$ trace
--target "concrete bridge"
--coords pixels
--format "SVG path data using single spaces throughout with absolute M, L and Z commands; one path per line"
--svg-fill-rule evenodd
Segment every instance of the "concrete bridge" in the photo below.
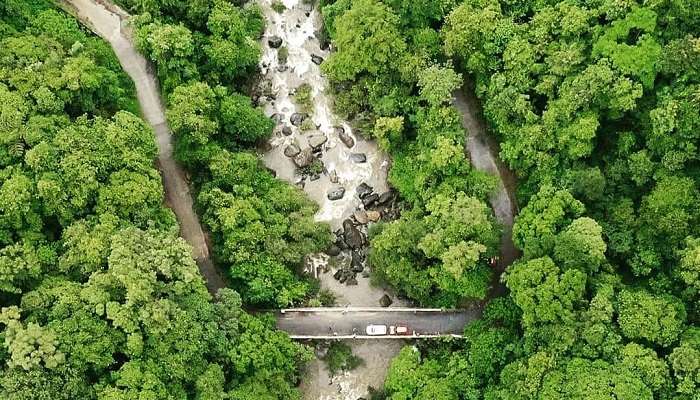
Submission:
M 477 307 L 465 310 L 424 309 L 404 308 L 307 308 L 285 309 L 276 312 L 277 328 L 288 333 L 291 338 L 296 339 L 418 339 L 448 337 L 462 337 L 464 327 L 471 321 L 480 317 L 481 309 Z M 368 335 L 366 329 L 368 325 L 384 325 L 387 329 L 387 335 Z M 402 326 L 408 328 L 407 335 L 391 334 L 390 326 Z

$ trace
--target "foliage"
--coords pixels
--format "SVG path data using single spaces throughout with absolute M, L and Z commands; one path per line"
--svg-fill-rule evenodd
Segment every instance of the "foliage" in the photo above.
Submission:
M 333 341 L 330 345 L 323 359 L 324 359 L 332 376 L 342 371 L 349 371 L 354 369 L 363 364 L 363 360 L 357 356 L 353 354 L 352 349 L 348 344 L 338 341 Z
M 90 35 L 46 1 L 3 1 L 0 11 L 0 203 L 0 398 L 15 399 L 205 399 L 242 398 L 299 399 L 301 394 L 294 385 L 300 366 L 311 358 L 311 352 L 274 329 L 274 321 L 269 317 L 245 314 L 241 297 L 231 289 L 222 289 L 214 300 L 208 293 L 187 244 L 178 237 L 174 214 L 165 207 L 160 174 L 153 168 L 157 150 L 150 127 L 131 112 L 136 110 L 133 88 L 107 44 Z M 201 109 L 176 108 L 173 120 L 180 136 L 202 141 L 207 147 L 224 146 L 235 148 L 269 134 L 270 123 L 246 98 L 222 87 L 192 84 L 181 91 Z M 171 20 L 154 22 L 145 44 L 153 54 L 168 59 L 168 73 L 185 72 L 199 35 L 188 36 L 189 27 L 204 28 L 209 2 L 175 2 L 164 8 L 183 17 L 184 25 Z M 264 184 L 281 199 L 274 217 L 284 215 L 308 225 L 288 230 L 286 240 L 300 239 L 303 252 L 315 239 L 304 240 L 304 235 L 318 232 L 305 211 L 295 215 L 295 208 L 309 207 L 298 193 L 278 190 L 281 184 L 267 175 Z M 282 271 L 291 278 L 287 297 L 299 298 L 306 289 L 285 267 Z M 295 257 L 277 237 L 275 257 Z M 262 169 L 255 164 L 246 179 L 255 182 Z M 253 22 L 254 11 L 245 11 L 246 18 Z M 212 70 L 197 72 L 212 77 Z M 202 162 L 202 158 L 192 157 L 190 162 Z M 160 16 L 158 7 L 149 10 Z
M 338 0 L 323 7 L 324 22 L 339 51 L 325 68 L 335 89 L 336 106 L 372 135 L 393 158 L 390 180 L 410 207 L 398 221 L 375 228 L 370 259 L 378 276 L 423 303 L 453 305 L 458 297 L 433 282 L 445 268 L 450 246 L 425 246 L 436 219 L 427 206 L 437 199 L 463 193 L 478 200 L 486 199 L 493 183 L 470 171 L 462 155 L 464 133 L 460 119 L 446 103 L 462 78 L 473 81 L 490 131 L 499 144 L 501 158 L 518 176 L 518 202 L 523 206 L 513 229 L 513 240 L 524 255 L 502 277 L 509 290 L 507 301 L 508 335 L 497 336 L 487 313 L 465 332 L 469 340 L 492 340 L 510 353 L 487 352 L 494 365 L 483 362 L 490 358 L 468 357 L 472 343 L 403 350 L 393 363 L 386 382 L 387 398 L 503 399 L 566 398 L 692 399 L 697 391 L 695 355 L 698 317 L 698 136 L 700 96 L 698 68 L 700 15 L 689 1 L 660 2 L 626 1 L 526 1 L 480 0 L 423 2 Z M 371 25 L 394 45 L 371 48 L 379 35 L 364 30 Z M 464 211 L 450 210 L 449 217 L 458 222 Z M 454 258 L 464 262 L 472 260 L 466 253 Z M 459 225 L 471 226 L 473 218 Z

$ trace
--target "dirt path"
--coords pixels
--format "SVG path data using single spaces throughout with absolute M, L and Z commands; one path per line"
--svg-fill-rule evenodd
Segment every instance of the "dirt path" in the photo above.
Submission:
M 498 158 L 498 145 L 488 134 L 480 105 L 470 84 L 466 82 L 463 87 L 454 93 L 454 105 L 462 115 L 463 125 L 467 131 L 467 137 L 466 150 L 473 166 L 479 170 L 499 177 L 498 187 L 489 200 L 496 218 L 503 228 L 500 257 L 496 267 L 497 273 L 490 298 L 503 294 L 506 288 L 500 282 L 500 274 L 519 257 L 519 252 L 512 242 L 512 230 L 514 218 L 518 211 L 517 201 L 515 195 L 515 176 Z
M 183 170 L 175 161 L 172 154 L 172 136 L 165 117 L 164 108 L 161 101 L 158 83 L 147 61 L 136 49 L 130 39 L 122 29 L 122 24 L 129 16 L 126 12 L 104 0 L 86 0 L 63 0 L 64 4 L 72 9 L 80 20 L 98 35 L 110 43 L 124 70 L 134 81 L 142 114 L 145 120 L 153 127 L 159 151 L 158 164 L 163 180 L 167 203 L 174 212 L 179 222 L 181 236 L 193 247 L 193 255 L 206 282 L 208 289 L 212 294 L 221 288 L 226 287 L 225 283 L 212 263 L 202 227 L 193 206 L 193 198 Z

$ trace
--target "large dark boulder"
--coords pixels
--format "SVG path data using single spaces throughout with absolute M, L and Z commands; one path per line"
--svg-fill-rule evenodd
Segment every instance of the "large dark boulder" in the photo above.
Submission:
M 313 63 L 317 65 L 321 65 L 323 63 L 324 59 L 318 55 L 312 54 L 311 57 Z
M 350 148 L 354 147 L 355 143 L 355 142 L 352 136 L 348 133 L 347 133 L 343 127 L 335 127 L 334 130 L 336 134 L 343 143 L 349 148 Z
M 283 39 L 278 36 L 271 36 L 268 40 L 268 45 L 272 48 L 277 49 L 281 47 L 283 43 Z
M 307 148 L 303 150 L 293 158 L 294 163 L 300 168 L 307 167 L 312 164 L 315 159 L 315 157 L 312 152 L 311 148 Z
M 298 127 L 301 126 L 304 121 L 308 116 L 306 114 L 302 113 L 295 113 L 291 115 L 290 120 L 290 121 L 293 125 Z
M 356 192 L 359 198 L 362 199 L 369 195 L 373 192 L 373 188 L 367 184 L 363 182 L 356 188 Z
M 391 298 L 386 294 L 384 294 L 379 300 L 379 305 L 380 303 L 381 307 L 389 307 L 393 302 Z
M 362 198 L 362 202 L 365 208 L 372 206 L 378 199 L 379 197 L 380 196 L 375 193 L 373 193 Z
M 327 194 L 327 198 L 332 201 L 334 201 L 339 200 L 343 198 L 345 193 L 345 188 L 343 187 L 338 187 L 336 188 L 330 189 Z
M 364 236 L 360 230 L 351 223 L 346 227 L 344 226 L 344 240 L 347 245 L 352 249 L 356 250 L 362 248 L 365 242 Z
M 301 151 L 298 145 L 294 144 L 289 144 L 284 150 L 284 155 L 291 158 L 297 156 Z

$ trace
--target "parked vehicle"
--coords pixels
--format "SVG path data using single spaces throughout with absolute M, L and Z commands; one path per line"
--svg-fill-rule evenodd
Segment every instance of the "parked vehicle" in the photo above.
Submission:
M 367 335 L 373 336 L 386 335 L 387 333 L 387 326 L 385 325 L 379 325 L 371 324 L 366 327 L 366 331 Z
M 390 326 L 390 335 L 409 335 L 411 334 L 407 326 L 399 325 L 395 326 L 394 325 Z

